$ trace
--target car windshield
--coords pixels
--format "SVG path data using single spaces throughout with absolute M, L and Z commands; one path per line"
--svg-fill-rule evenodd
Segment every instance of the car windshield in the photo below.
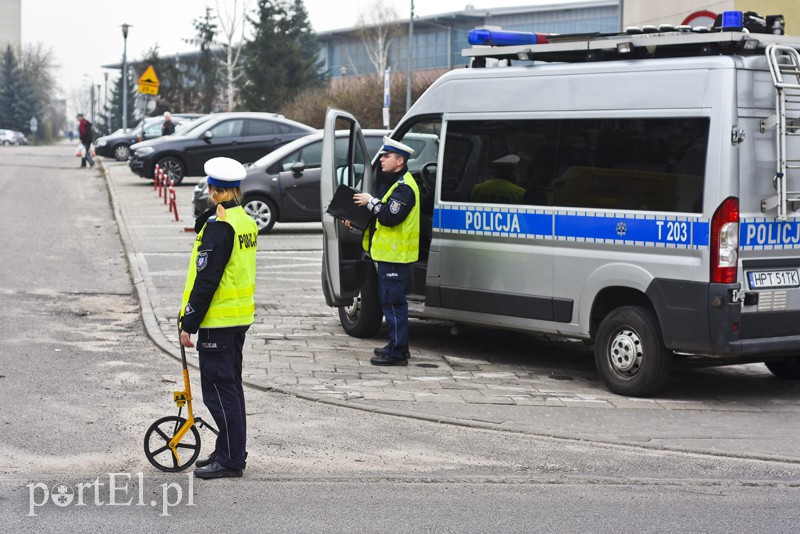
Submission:
M 176 129 L 175 133 L 182 135 L 187 135 L 213 118 L 214 118 L 214 115 L 207 115 L 180 125 Z

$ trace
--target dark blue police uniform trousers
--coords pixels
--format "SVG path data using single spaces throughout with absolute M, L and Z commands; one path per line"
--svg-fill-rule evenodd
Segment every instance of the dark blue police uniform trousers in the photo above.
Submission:
M 408 352 L 408 305 L 405 293 L 405 289 L 408 272 L 408 264 L 381 262 L 377 262 L 378 272 L 378 283 L 379 297 L 384 317 L 385 317 L 390 337 L 389 342 L 385 349 L 388 355 L 395 357 L 405 357 Z
M 242 377 L 243 346 L 248 326 L 205 329 L 201 328 L 198 333 L 197 345 L 201 376 L 201 385 L 204 404 L 210 412 L 219 430 L 215 448 L 216 462 L 225 467 L 235 469 L 244 469 L 246 464 L 246 416 Z

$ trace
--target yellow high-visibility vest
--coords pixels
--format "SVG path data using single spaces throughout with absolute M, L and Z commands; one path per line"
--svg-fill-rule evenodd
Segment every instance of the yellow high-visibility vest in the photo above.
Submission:
M 254 321 L 255 303 L 254 297 L 255 285 L 256 253 L 258 229 L 255 223 L 241 206 L 236 206 L 225 211 L 225 220 L 218 219 L 212 224 L 229 224 L 233 227 L 235 234 L 231 256 L 226 266 L 218 288 L 213 297 L 209 308 L 200 325 L 203 328 L 216 328 L 251 325 Z M 197 260 L 206 224 L 197 236 L 193 250 L 184 289 L 180 316 L 183 317 L 197 274 Z
M 363 244 L 364 249 L 369 251 L 372 260 L 394 263 L 411 263 L 417 261 L 419 256 L 420 214 L 420 196 L 418 186 L 410 173 L 406 173 L 402 178 L 392 185 L 383 197 L 382 202 L 386 202 L 395 188 L 405 182 L 414 192 L 415 202 L 411 211 L 403 222 L 399 225 L 390 227 L 381 225 L 379 221 L 376 221 L 375 232 L 370 249 L 370 231 L 369 227 L 364 233 Z M 381 209 L 390 209 L 387 204 Z

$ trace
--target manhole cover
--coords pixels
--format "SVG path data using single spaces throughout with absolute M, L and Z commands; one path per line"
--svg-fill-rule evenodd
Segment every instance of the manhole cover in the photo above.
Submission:
M 430 363 L 420 363 L 415 365 L 418 367 L 425 368 L 438 368 L 440 367 L 436 364 Z
M 551 374 L 550 377 L 552 379 L 562 381 L 569 381 L 574 380 L 574 378 L 568 375 L 558 374 Z

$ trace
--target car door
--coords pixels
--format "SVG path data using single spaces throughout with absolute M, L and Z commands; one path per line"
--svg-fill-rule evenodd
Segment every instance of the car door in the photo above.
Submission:
M 244 163 L 248 161 L 243 156 L 245 155 L 240 142 L 244 119 L 227 119 L 219 122 L 207 128 L 191 146 L 187 148 L 188 155 L 187 162 L 187 175 L 202 175 L 203 164 L 210 159 L 217 157 L 228 157 Z
M 283 158 L 278 164 L 278 178 L 280 186 L 280 195 L 283 215 L 288 219 L 317 220 L 320 213 L 320 178 L 322 154 L 322 140 L 318 140 L 305 146 Z
M 371 262 L 364 257 L 361 241 L 363 236 L 361 231 L 345 227 L 342 221 L 325 212 L 339 184 L 344 184 L 359 190 L 373 190 L 372 183 L 373 179 L 366 145 L 360 126 L 354 116 L 344 111 L 331 108 L 327 112 L 324 127 L 320 189 L 320 199 L 323 233 L 323 290 L 328 306 L 349 306 L 358 294 L 372 267 Z M 336 130 L 343 130 L 347 132 L 345 143 L 336 143 Z

